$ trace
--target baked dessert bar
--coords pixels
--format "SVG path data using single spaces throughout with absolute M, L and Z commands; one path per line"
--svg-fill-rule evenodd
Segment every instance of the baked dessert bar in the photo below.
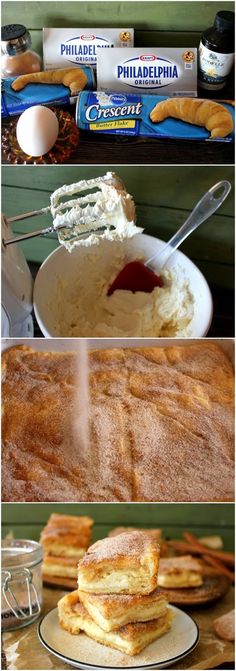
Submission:
M 98 541 L 90 547 L 86 554 L 80 561 L 78 565 L 78 584 L 79 590 L 92 593 L 99 594 L 121 593 L 128 594 L 150 594 L 157 586 L 157 577 L 160 551 L 157 543 L 141 532 L 134 531 L 129 533 L 124 533 L 112 538 L 106 538 Z
M 160 559 L 158 575 L 158 586 L 166 588 L 179 588 L 198 587 L 202 585 L 201 566 L 199 562 L 190 555 L 175 557 Z
M 43 559 L 42 570 L 42 574 L 45 582 L 48 578 L 50 583 L 50 577 L 58 577 L 73 578 L 77 579 L 78 569 L 78 559 L 70 557 L 62 557 L 49 555 L 45 555 Z
M 90 637 L 100 643 L 109 647 L 117 649 L 131 656 L 139 653 L 149 644 L 164 634 L 170 629 L 173 616 L 171 610 L 167 608 L 164 614 L 157 619 L 146 622 L 140 622 L 133 624 L 128 624 L 114 631 L 106 632 L 95 623 L 79 600 L 77 590 L 63 597 L 58 604 L 59 621 L 62 628 L 73 634 L 77 634 L 82 630 Z
M 40 536 L 40 541 L 43 546 L 44 552 L 48 555 L 63 557 L 74 557 L 81 558 L 85 553 L 91 543 L 93 521 L 91 518 L 84 516 L 79 517 L 52 513 Z
M 89 614 L 99 627 L 105 631 L 112 631 L 129 623 L 144 622 L 156 619 L 164 615 L 168 604 L 166 598 L 158 588 L 148 595 L 144 595 L 94 594 L 78 591 L 80 601 L 84 606 Z
M 169 347 L 111 349 L 90 352 L 90 428 L 91 452 L 85 456 L 75 435 L 74 426 L 78 410 L 74 405 L 76 353 L 38 352 L 26 346 L 10 348 L 4 352 L 2 365 L 3 381 L 2 389 L 3 407 L 2 434 L 2 501 L 234 501 L 233 372 L 229 359 L 216 343 L 195 341 L 188 345 Z

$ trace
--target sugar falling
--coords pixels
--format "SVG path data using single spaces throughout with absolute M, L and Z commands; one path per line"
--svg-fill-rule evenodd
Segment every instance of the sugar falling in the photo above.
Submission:
M 76 364 L 76 374 L 75 397 L 75 414 L 74 431 L 75 443 L 78 447 L 84 459 L 87 461 L 89 457 L 90 451 L 89 420 L 89 407 L 90 403 L 89 392 L 89 371 L 88 348 L 87 339 L 79 339 L 78 342 L 79 347 Z

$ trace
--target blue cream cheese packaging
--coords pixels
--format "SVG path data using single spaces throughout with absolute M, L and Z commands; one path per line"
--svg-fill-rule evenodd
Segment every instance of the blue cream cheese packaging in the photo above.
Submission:
M 61 68 L 71 65 L 86 64 L 96 66 L 97 58 L 97 53 L 111 47 L 133 47 L 134 32 L 132 28 L 43 28 L 43 49 L 44 69 Z
M 84 91 L 79 94 L 76 109 L 76 121 L 79 128 L 89 131 L 119 135 L 150 137 L 165 139 L 200 140 L 214 140 L 226 142 L 232 142 L 234 135 L 234 109 L 233 104 L 202 99 L 151 95 L 146 95 L 142 93 L 119 93 L 115 91 L 98 92 L 92 91 Z
M 125 50 L 114 48 L 107 59 L 107 55 L 103 50 L 99 50 L 97 57 L 97 86 L 98 90 L 110 90 L 122 92 L 133 92 L 137 91 L 151 94 L 155 93 L 159 94 L 175 96 L 186 96 L 197 97 L 197 49 L 193 48 L 141 48 L 128 48 Z
M 34 72 L 32 75 L 28 75 L 17 78 L 10 78 L 2 80 L 1 107 L 2 116 L 5 117 L 21 114 L 26 109 L 34 105 L 64 105 L 76 102 L 77 94 L 72 95 L 70 88 L 61 83 L 56 84 L 51 82 L 43 83 L 33 81 L 34 77 Z M 79 66 L 83 73 L 83 78 L 86 82 L 85 89 L 93 89 L 95 81 L 93 69 L 89 66 Z M 22 88 L 19 90 L 14 90 L 12 84 L 17 79 L 22 81 Z M 26 84 L 24 77 L 32 77 L 32 82 Z M 37 73 L 38 78 L 41 73 Z M 46 74 L 43 72 L 42 77 Z

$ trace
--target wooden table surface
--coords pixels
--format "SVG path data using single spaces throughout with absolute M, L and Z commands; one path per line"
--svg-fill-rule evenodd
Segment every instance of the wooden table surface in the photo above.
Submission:
M 166 139 L 165 141 L 152 138 L 128 137 L 95 134 L 91 132 L 81 131 L 78 149 L 74 154 L 67 162 L 69 164 L 91 164 L 95 165 L 99 164 L 103 165 L 116 164 L 153 164 L 157 165 L 172 164 L 234 164 L 234 143 L 181 141 L 173 141 Z M 3 159 L 1 163 L 9 163 Z M 72 108 L 69 112 L 73 115 Z
M 200 640 L 197 646 L 193 652 L 177 664 L 174 664 L 171 668 L 176 670 L 211 669 L 218 669 L 222 663 L 224 668 L 234 668 L 232 663 L 234 658 L 234 644 L 216 637 L 212 628 L 212 621 L 234 607 L 234 591 L 232 587 L 223 599 L 207 607 L 190 609 L 188 608 L 184 609 L 194 618 L 198 625 L 200 630 Z M 59 671 L 66 668 L 72 669 L 73 667 L 64 663 L 46 650 L 40 642 L 37 635 L 38 621 L 24 628 L 9 632 L 4 633 L 3 638 L 3 646 L 6 657 L 7 669 L 16 671 L 19 670 L 32 670 L 39 669 L 47 671 L 56 669 Z M 51 609 L 56 607 L 58 601 L 65 592 L 61 590 L 48 588 L 44 588 L 43 599 L 44 599 L 43 614 L 47 613 Z

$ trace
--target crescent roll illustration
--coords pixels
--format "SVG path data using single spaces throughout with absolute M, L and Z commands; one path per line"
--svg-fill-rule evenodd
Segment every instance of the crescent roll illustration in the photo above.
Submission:
M 234 126 L 232 117 L 229 111 L 222 105 L 216 102 L 208 100 L 191 98 L 170 98 L 160 102 L 153 108 L 150 114 L 150 118 L 153 123 L 158 123 L 169 117 L 181 120 L 188 123 L 204 127 L 211 132 L 210 138 L 216 138 L 225 137 L 233 131 Z
M 83 70 L 79 68 L 70 68 L 54 70 L 42 71 L 28 74 L 17 77 L 12 83 L 13 90 L 18 91 L 24 88 L 27 84 L 31 83 L 52 84 L 62 84 L 70 89 L 72 95 L 73 95 L 84 89 L 87 83 L 87 77 Z

